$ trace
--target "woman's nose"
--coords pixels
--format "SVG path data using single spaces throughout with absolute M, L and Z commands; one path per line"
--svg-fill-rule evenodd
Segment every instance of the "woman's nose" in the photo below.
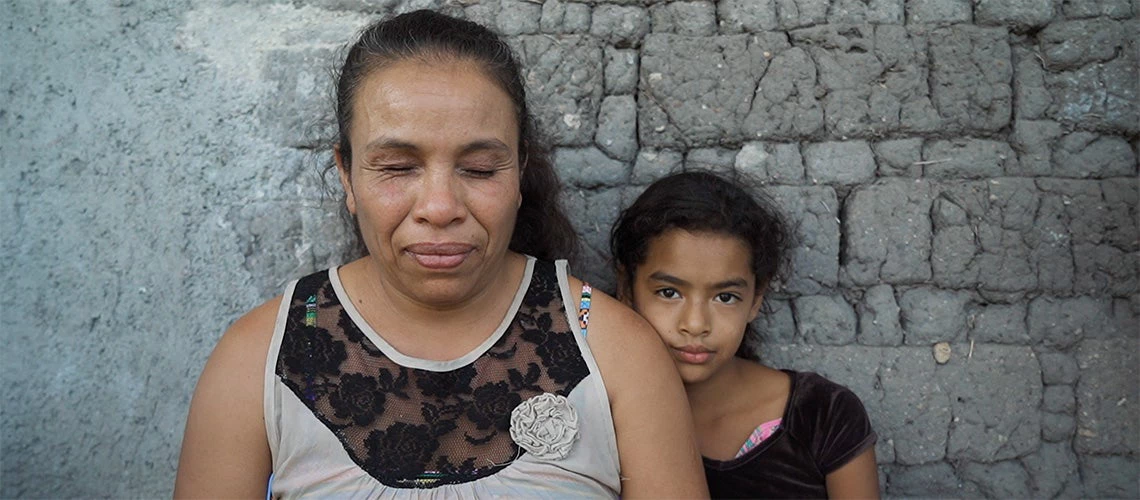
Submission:
M 463 199 L 462 188 L 451 173 L 452 168 L 429 168 L 422 178 L 412 215 L 416 221 L 442 227 L 450 225 L 458 221 L 462 221 L 467 212 Z

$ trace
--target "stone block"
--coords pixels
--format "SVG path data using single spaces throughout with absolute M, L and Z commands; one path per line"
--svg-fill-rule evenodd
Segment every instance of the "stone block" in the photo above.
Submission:
M 981 178 L 1000 177 L 1008 171 L 1018 171 L 1017 155 L 1006 142 L 969 138 L 956 139 L 927 141 L 924 145 L 922 154 L 924 165 L 924 176 L 934 178 Z
M 923 139 L 919 138 L 903 139 L 889 140 L 871 144 L 878 168 L 877 175 L 881 177 L 895 176 L 912 177 L 921 177 L 924 167 L 918 163 L 922 160 L 922 153 Z
M 326 98 L 330 84 L 326 69 L 328 62 L 336 59 L 332 50 L 325 48 L 270 49 L 265 57 L 261 76 L 271 88 L 273 98 L 264 100 L 257 109 L 260 118 L 274 134 L 274 139 L 282 146 L 298 148 L 313 148 L 320 144 L 324 137 L 332 137 L 336 129 Z M 321 117 L 328 117 L 322 121 L 317 121 Z
M 752 324 L 760 339 L 760 349 L 764 350 L 766 346 L 780 344 L 789 344 L 795 342 L 796 327 L 790 301 L 766 298 L 766 307 Z
M 1079 68 L 1093 62 L 1106 62 L 1116 57 L 1119 52 L 1127 49 L 1126 28 L 1119 22 L 1103 19 L 1060 21 L 1050 24 L 1038 34 L 1040 53 L 1048 69 L 1053 71 Z
M 839 224 L 836 214 L 838 203 L 834 189 L 820 186 L 814 187 L 770 186 L 761 190 L 768 195 L 786 216 L 797 242 L 791 253 L 791 276 L 772 291 L 806 295 L 817 294 L 824 289 L 834 287 L 837 282 L 840 243 Z
M 565 209 L 582 241 L 581 252 L 572 273 L 600 290 L 615 290 L 616 282 L 610 269 L 609 254 L 609 231 L 622 206 L 623 191 L 619 188 L 607 188 L 587 190 L 563 187 L 563 201 Z
M 903 334 L 900 324 L 900 309 L 895 298 L 893 288 L 888 285 L 876 285 L 867 289 L 864 293 L 863 300 L 857 305 L 858 319 L 858 343 L 863 345 L 894 346 L 902 344 Z
M 603 66 L 601 49 L 596 40 L 588 37 L 573 35 L 557 37 L 546 35 L 525 35 L 510 39 L 514 50 L 519 57 L 528 98 L 540 130 L 544 131 L 555 146 L 584 146 L 592 143 L 596 127 L 593 117 L 597 116 L 602 96 Z
M 265 200 L 230 207 L 225 217 L 225 226 L 231 229 L 244 258 L 242 264 L 245 271 L 255 275 L 276 278 L 258 285 L 267 292 L 278 293 L 290 279 L 341 263 L 354 249 L 353 244 L 356 240 L 351 226 L 342 219 L 334 204 L 315 201 L 304 202 Z
M 608 96 L 603 99 L 599 110 L 597 130 L 595 137 L 596 146 L 611 157 L 626 161 L 634 161 L 638 150 L 636 134 L 636 103 L 633 96 L 629 95 L 621 96 Z
M 539 4 L 525 0 L 500 0 L 501 7 L 496 18 L 496 24 L 500 34 L 507 36 L 538 33 L 540 28 L 543 6 Z
M 601 151 L 596 148 L 559 148 L 554 151 L 554 163 L 560 179 L 564 182 L 579 187 L 588 188 L 600 186 L 615 186 L 625 182 L 629 176 L 628 168 L 625 163 L 608 157 Z
M 1120 57 L 1104 63 L 1086 65 L 1078 69 L 1048 73 L 1044 75 L 1045 87 L 1050 95 L 1049 107 L 1043 112 L 1045 116 L 1063 123 L 1071 127 L 1116 133 L 1134 134 L 1140 131 L 1140 92 L 1133 83 L 1137 80 L 1137 60 L 1130 50 L 1124 49 Z
M 590 33 L 612 44 L 622 48 L 637 47 L 650 29 L 650 21 L 648 13 L 644 7 L 636 6 L 602 4 L 593 8 Z
M 1047 442 L 1069 442 L 1073 437 L 1076 427 L 1076 419 L 1070 414 L 1066 414 L 1043 412 L 1041 416 L 1041 425 L 1042 439 Z
M 983 304 L 970 307 L 966 321 L 969 326 L 970 332 L 969 336 L 971 340 L 987 343 L 1010 344 L 1032 344 L 1033 340 L 1028 333 L 1026 321 L 1027 307 L 1023 302 L 1014 304 Z
M 777 53 L 788 46 L 783 35 L 771 33 L 761 36 L 734 35 L 710 37 L 687 37 L 669 34 L 651 34 L 646 37 L 642 52 L 639 104 L 639 135 L 643 146 L 666 147 L 692 147 L 707 146 L 741 139 L 741 123 L 751 108 L 758 78 L 768 69 L 768 59 L 764 54 Z
M 619 94 L 633 94 L 637 91 L 638 71 L 638 54 L 636 50 L 628 49 L 618 49 L 608 45 L 605 49 L 605 61 L 604 75 L 605 93 L 610 95 Z
M 1021 463 L 1015 459 L 993 463 L 966 462 L 958 467 L 959 475 L 963 480 L 973 482 L 986 498 L 1028 498 L 1031 494 L 1030 479 L 1029 475 Z
M 823 108 L 816 96 L 816 67 L 807 52 L 797 47 L 785 50 L 778 46 L 773 50 L 764 50 L 771 62 L 766 71 L 761 72 L 758 85 L 754 86 L 754 95 L 749 96 L 750 102 L 743 126 L 743 136 L 751 138 L 762 138 L 791 139 L 814 135 L 823 125 Z
M 911 24 L 938 24 L 967 23 L 972 20 L 971 0 L 906 0 L 906 21 Z
M 1021 461 L 1030 477 L 1031 493 L 1028 497 L 1039 498 L 1056 498 L 1058 494 L 1073 486 L 1080 487 L 1081 480 L 1079 475 L 1077 458 L 1068 443 L 1043 443 L 1040 449 L 1034 453 L 1022 458 Z M 1064 495 L 1065 499 L 1083 495 Z
M 856 285 L 872 285 L 881 282 L 892 284 L 906 284 L 923 282 L 931 278 L 930 258 L 931 254 L 931 222 L 928 216 L 933 199 L 931 185 L 924 180 L 886 179 L 875 183 L 854 188 L 845 203 L 843 218 L 846 222 L 843 227 L 846 244 L 843 258 L 845 279 Z
M 684 170 L 706 170 L 725 174 L 729 174 L 733 170 L 735 161 L 736 151 L 724 148 L 695 148 L 690 150 L 685 156 L 684 165 Z
M 812 295 L 797 298 L 793 302 L 799 335 L 809 343 L 829 345 L 845 345 L 854 342 L 856 331 L 856 318 L 853 309 L 841 296 Z
M 763 184 L 799 184 L 803 182 L 805 177 L 804 164 L 799 145 L 794 143 L 749 142 L 744 144 L 735 157 L 734 166 L 735 170 L 744 175 L 757 179 Z
M 888 24 L 902 24 L 904 20 L 904 0 L 836 0 L 830 5 L 827 18 L 829 24 L 852 24 L 865 23 Z
M 894 441 L 896 463 L 910 465 L 942 461 L 945 457 L 949 426 L 951 422 L 949 387 L 954 381 L 947 379 L 937 372 L 935 363 L 931 358 L 929 348 L 897 348 L 884 350 L 882 367 L 879 373 L 883 396 L 879 406 L 884 409 L 881 419 L 882 425 L 876 429 L 881 439 L 886 436 Z
M 1015 120 L 1011 142 L 1013 148 L 1019 152 L 1019 160 L 1014 169 L 1006 169 L 1008 175 L 1039 176 L 1054 175 L 1053 156 L 1052 151 L 1057 141 L 1063 134 L 1061 127 L 1058 123 L 1046 120 Z
M 1104 206 L 1103 211 L 1097 215 L 1106 221 L 1101 241 L 1126 251 L 1134 251 L 1140 249 L 1140 230 L 1135 222 L 1140 219 L 1140 210 L 1136 209 L 1140 201 L 1140 187 L 1133 179 L 1125 178 L 1118 179 L 1108 179 L 1098 182 L 1102 192 Z
M 1126 0 L 1086 0 L 1082 1 L 1073 1 L 1063 2 L 1061 6 L 1064 17 L 1071 18 L 1110 17 L 1112 18 L 1121 19 L 1131 16 L 1137 10 Z
M 1069 292 L 1073 277 L 1073 263 L 1071 247 L 1071 227 L 1067 214 L 1069 209 L 1060 198 L 1041 192 L 1035 180 L 1022 178 L 997 178 L 986 181 L 948 184 L 943 186 L 937 203 L 932 263 L 934 282 L 940 286 L 956 288 L 978 287 L 986 291 L 1013 292 L 1037 289 L 1059 292 Z M 964 217 L 956 215 L 953 221 L 937 214 L 954 214 L 965 213 Z
M 819 76 L 801 64 L 802 55 L 792 50 L 773 59 L 773 73 L 764 74 L 756 99 L 764 107 L 750 115 L 755 121 L 746 122 L 746 134 L 791 135 L 802 132 L 808 126 L 814 126 L 815 106 L 822 106 L 824 124 L 829 134 L 840 139 L 881 137 L 896 131 L 919 132 L 936 130 L 941 119 L 929 100 L 926 45 L 924 32 L 909 32 L 904 26 L 880 25 L 821 25 L 790 32 L 794 47 L 805 50 Z M 768 117 L 790 108 L 813 113 L 805 116 L 787 116 L 779 126 L 764 122 Z M 768 110 L 772 103 L 784 104 Z M 798 97 L 796 101 L 788 101 L 788 97 Z M 807 84 L 815 78 L 815 86 Z M 814 87 L 812 96 L 806 93 Z
M 948 463 L 941 462 L 928 464 L 908 466 L 904 465 L 888 465 L 883 467 L 887 477 L 885 496 L 901 498 L 911 497 L 920 498 L 936 497 L 951 498 L 970 498 L 963 490 L 964 485 L 960 482 L 954 470 Z
M 1140 460 L 1132 456 L 1109 456 L 1083 455 L 1079 457 L 1081 475 L 1084 485 L 1084 493 L 1090 498 L 1140 498 L 1140 484 L 1137 480 L 1137 473 L 1140 469 Z
M 681 152 L 674 150 L 642 149 L 636 158 L 631 175 L 631 182 L 635 184 L 648 184 L 668 174 L 681 169 L 684 157 Z
M 1006 29 L 959 26 L 935 29 L 930 35 L 929 42 L 931 63 L 930 82 L 933 102 L 942 118 L 947 131 L 984 132 L 995 132 L 1009 125 L 1012 105 L 1012 59 Z
M 717 13 L 721 32 L 726 33 L 756 32 L 763 31 L 776 31 L 779 27 L 776 6 L 776 0 L 719 0 L 717 4 Z
M 1057 176 L 1081 178 L 1092 177 L 1100 178 L 1109 177 L 1136 176 L 1137 160 L 1131 146 L 1123 137 L 1103 136 L 1087 132 L 1074 132 L 1063 137 L 1056 144 L 1056 149 L 1053 154 L 1053 174 Z
M 808 144 L 803 147 L 803 155 L 806 174 L 812 183 L 839 184 L 855 184 L 873 180 L 876 167 L 873 155 L 869 144 L 864 141 L 848 141 L 846 142 L 829 142 Z
M 949 379 L 954 380 L 950 397 L 954 418 L 950 431 L 947 454 L 950 459 L 962 459 L 988 463 L 1015 458 L 1029 454 L 1041 445 L 1040 406 L 1042 394 L 1040 366 L 1030 347 L 979 344 L 974 347 L 972 356 L 957 356 L 939 370 Z
M 776 0 L 776 9 L 780 27 L 785 30 L 825 23 L 827 19 L 827 13 L 830 6 L 829 0 Z
M 1076 244 L 1073 248 L 1076 280 L 1073 290 L 1084 293 L 1127 293 L 1137 289 L 1137 254 L 1133 252 L 1129 253 L 1108 245 Z
M 1041 365 L 1043 384 L 1073 384 L 1079 379 L 1079 369 L 1076 360 L 1072 355 L 1062 352 L 1043 352 L 1038 354 L 1039 361 Z
M 1042 409 L 1049 412 L 1070 414 L 1075 410 L 1076 406 L 1074 392 L 1072 386 L 1066 385 L 1050 385 L 1045 387 L 1042 398 Z
M 1036 50 L 1022 46 L 1013 48 L 1014 68 L 1015 115 L 1018 119 L 1029 120 L 1036 120 L 1046 117 L 1046 111 L 1052 103 L 1053 98 L 1046 86 L 1043 62 L 1039 57 Z
M 1021 29 L 1046 25 L 1052 20 L 1055 14 L 1053 0 L 1005 0 L 1003 1 L 983 1 L 977 2 L 974 12 L 975 23 L 982 25 L 1003 25 L 1015 27 Z
M 905 334 L 904 342 L 909 345 L 930 345 L 940 342 L 956 342 L 963 339 L 966 331 L 966 307 L 971 298 L 966 292 L 961 292 L 928 288 L 913 288 L 902 293 L 898 301 L 900 310 L 900 322 Z
M 1030 302 L 1027 319 L 1030 337 L 1046 346 L 1061 349 L 1066 349 L 1083 339 L 1088 332 L 1096 332 L 1109 327 L 1108 320 L 1111 316 L 1111 300 L 1086 297 L 1064 298 L 1040 297 Z
M 1136 420 L 1140 382 L 1140 346 L 1137 339 L 1133 337 L 1104 340 L 1086 339 L 1077 346 L 1076 358 L 1082 373 L 1076 387 L 1078 432 L 1074 445 L 1075 452 L 1082 454 L 1136 454 L 1140 443 L 1140 421 Z
M 547 0 L 542 3 L 542 8 L 540 20 L 540 29 L 543 33 L 558 34 L 585 33 L 589 31 L 591 23 L 590 7 L 588 5 L 561 0 Z
M 650 9 L 652 31 L 658 33 L 671 33 L 689 36 L 711 36 L 717 34 L 717 16 L 715 3 L 705 0 L 679 1 L 655 4 Z

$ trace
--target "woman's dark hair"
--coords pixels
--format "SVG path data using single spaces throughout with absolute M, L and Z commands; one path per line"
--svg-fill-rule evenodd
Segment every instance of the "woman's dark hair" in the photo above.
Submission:
M 509 248 L 514 251 L 529 254 L 541 259 L 574 258 L 578 248 L 578 236 L 559 203 L 560 185 L 547 148 L 541 138 L 527 105 L 525 90 L 518 63 L 510 47 L 497 35 L 481 25 L 427 10 L 419 10 L 373 23 L 363 29 L 358 39 L 349 49 L 343 65 L 337 74 L 335 104 L 337 131 L 336 145 L 346 166 L 351 165 L 352 151 L 349 139 L 354 99 L 361 84 L 373 72 L 398 61 L 417 59 L 427 63 L 440 63 L 458 61 L 473 62 L 506 93 L 514 104 L 519 131 L 520 181 L 521 203 Z
M 792 237 L 784 217 L 768 198 L 758 193 L 750 193 L 739 178 L 732 180 L 707 171 L 689 171 L 669 175 L 651 184 L 633 204 L 621 212 L 611 231 L 611 253 L 622 289 L 618 292 L 629 297 L 637 268 L 646 260 L 649 244 L 655 238 L 672 229 L 728 235 L 742 240 L 750 250 L 750 264 L 758 291 L 764 290 L 774 279 L 782 278 L 787 269 Z M 749 324 L 737 356 L 753 359 L 750 347 L 755 333 Z

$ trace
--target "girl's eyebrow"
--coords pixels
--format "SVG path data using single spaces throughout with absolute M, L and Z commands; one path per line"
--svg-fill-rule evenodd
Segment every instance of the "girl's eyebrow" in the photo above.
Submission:
M 650 274 L 649 278 L 655 280 L 664 282 L 678 286 L 689 286 L 691 284 L 685 280 L 660 271 Z M 747 280 L 740 278 L 734 278 L 716 283 L 712 285 L 712 289 L 739 288 L 748 288 Z

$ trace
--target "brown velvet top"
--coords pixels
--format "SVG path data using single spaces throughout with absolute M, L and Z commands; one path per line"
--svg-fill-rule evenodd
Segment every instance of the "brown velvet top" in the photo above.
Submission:
M 783 370 L 791 376 L 791 387 L 780 428 L 771 436 L 744 455 L 728 461 L 704 459 L 705 472 L 711 496 L 715 498 L 827 498 L 825 476 L 845 464 L 873 445 L 877 439 L 861 401 L 853 392 L 814 373 Z

